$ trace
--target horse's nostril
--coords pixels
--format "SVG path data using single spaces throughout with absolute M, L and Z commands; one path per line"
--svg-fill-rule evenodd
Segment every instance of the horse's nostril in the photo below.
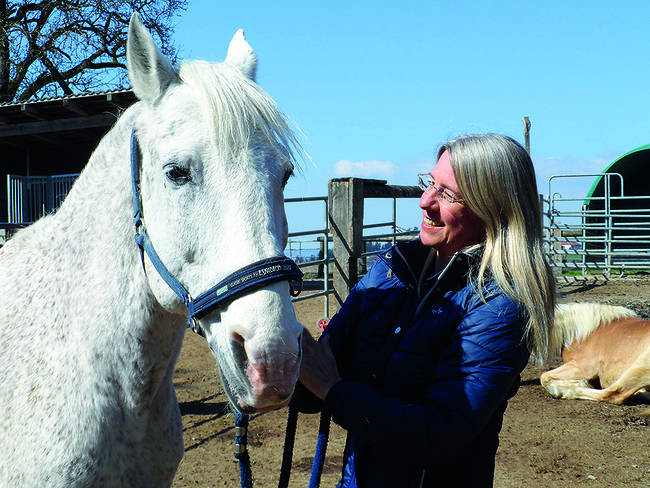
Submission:
M 241 371 L 245 371 L 248 366 L 248 358 L 244 347 L 243 340 L 240 342 L 234 339 L 231 343 L 231 349 L 233 354 L 233 358 L 236 364 L 237 364 Z
M 243 346 L 245 344 L 245 340 L 244 337 L 239 334 L 235 332 L 231 332 L 230 337 L 231 341 L 237 342 Z

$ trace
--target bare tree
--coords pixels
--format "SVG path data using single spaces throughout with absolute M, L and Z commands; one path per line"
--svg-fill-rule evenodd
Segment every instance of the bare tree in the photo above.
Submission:
M 138 11 L 142 21 L 152 34 L 164 53 L 175 60 L 176 51 L 171 42 L 173 19 L 186 9 L 188 0 L 42 0 L 38 1 L 20 0 L 0 0 L 0 102 L 28 99 L 35 96 L 46 97 L 124 87 L 127 83 L 125 67 L 126 59 L 125 47 L 129 20 L 132 13 Z

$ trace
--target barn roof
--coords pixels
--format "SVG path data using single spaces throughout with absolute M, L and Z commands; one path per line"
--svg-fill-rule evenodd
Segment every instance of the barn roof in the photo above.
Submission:
M 118 112 L 125 109 L 135 101 L 135 96 L 130 89 L 104 92 L 0 104 L 0 159 L 3 173 L 25 175 L 29 169 L 30 175 L 44 175 L 76 173 L 81 171 L 98 142 L 114 123 Z
M 650 143 L 636 148 L 626 153 L 615 160 L 602 171 L 603 174 L 620 174 L 623 178 L 624 192 L 625 196 L 645 196 L 650 195 L 650 185 L 648 185 L 648 176 L 650 168 Z M 584 204 L 589 205 L 593 198 L 604 197 L 605 176 L 599 176 L 595 181 L 585 197 Z M 611 178 L 612 195 L 620 195 L 620 179 L 616 178 Z

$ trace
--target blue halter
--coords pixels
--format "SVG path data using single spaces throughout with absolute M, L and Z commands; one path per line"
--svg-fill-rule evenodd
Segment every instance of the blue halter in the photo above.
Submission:
M 131 134 L 131 160 L 133 195 L 135 228 L 135 240 L 140 249 L 142 262 L 144 267 L 144 254 L 146 253 L 154 267 L 161 277 L 180 298 L 189 310 L 191 327 L 193 331 L 199 333 L 197 320 L 201 318 L 227 301 L 245 293 L 249 293 L 254 289 L 279 281 L 298 281 L 301 285 L 296 293 L 291 287 L 291 296 L 297 296 L 301 291 L 303 274 L 294 261 L 284 256 L 271 257 L 254 263 L 238 270 L 198 297 L 193 298 L 185 288 L 167 269 L 157 254 L 143 225 L 143 212 L 140 191 L 140 164 L 141 155 L 134 128 Z

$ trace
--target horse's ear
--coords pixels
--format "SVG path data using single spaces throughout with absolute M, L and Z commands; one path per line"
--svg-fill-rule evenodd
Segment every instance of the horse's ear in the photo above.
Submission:
M 138 14 L 134 13 L 130 20 L 127 41 L 127 59 L 128 75 L 135 95 L 141 100 L 151 103 L 155 102 L 167 89 L 171 85 L 179 82 L 180 78 L 170 62 L 160 51 L 156 46 L 152 37 L 142 24 Z
M 234 36 L 229 46 L 227 56 L 225 62 L 235 65 L 244 75 L 254 81 L 257 67 L 257 57 L 245 38 L 243 30 L 239 29 Z

